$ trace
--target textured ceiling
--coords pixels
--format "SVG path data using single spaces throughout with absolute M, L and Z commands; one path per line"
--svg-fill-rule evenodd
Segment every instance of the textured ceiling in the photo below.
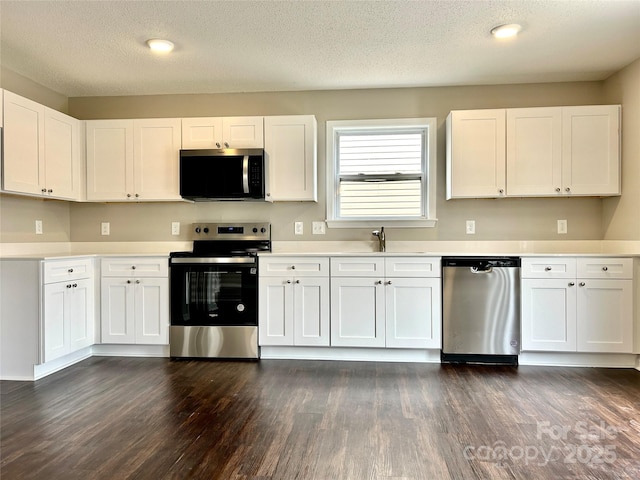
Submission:
M 601 80 L 640 57 L 640 0 L 484 1 L 423 1 L 274 1 L 0 1 L 1 38 L 0 63 L 8 68 L 69 97 L 178 93 L 207 93 L 459 85 Z M 518 39 L 501 42 L 490 37 L 490 28 L 503 23 L 519 23 L 524 27 Z M 173 53 L 163 57 L 151 55 L 144 42 L 151 37 L 169 38 L 177 45 Z

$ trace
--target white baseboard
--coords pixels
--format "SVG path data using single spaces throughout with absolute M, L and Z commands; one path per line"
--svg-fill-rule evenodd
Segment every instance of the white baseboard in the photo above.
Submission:
M 92 347 L 87 347 L 60 358 L 39 365 L 35 365 L 33 369 L 34 373 L 33 378 L 25 380 L 37 380 L 68 367 L 83 360 L 92 356 Z
M 93 346 L 93 356 L 110 356 L 133 357 L 169 357 L 169 345 L 133 345 L 111 344 L 99 344 Z
M 542 352 L 524 352 L 519 355 L 519 365 L 586 367 L 625 368 L 638 368 L 639 356 L 635 354 L 616 354 L 594 353 Z
M 260 359 L 283 359 L 316 360 L 361 361 L 388 362 L 436 363 L 440 363 L 440 350 L 400 349 L 355 348 L 339 347 L 292 347 L 262 346 Z

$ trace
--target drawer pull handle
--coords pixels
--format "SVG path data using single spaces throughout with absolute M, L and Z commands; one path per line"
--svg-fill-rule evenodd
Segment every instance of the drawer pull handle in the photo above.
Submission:
M 568 286 L 573 287 L 571 286 L 575 286 L 575 283 L 574 282 L 570 282 L 569 281 Z
M 586 284 L 585 282 L 580 282 L 579 285 L 580 287 L 584 287 Z
M 607 270 L 608 272 L 608 268 L 609 267 L 606 266 L 602 267 L 602 270 L 606 272 Z
M 546 268 L 545 266 L 545 271 L 551 271 L 552 269 L 552 267 L 548 266 Z

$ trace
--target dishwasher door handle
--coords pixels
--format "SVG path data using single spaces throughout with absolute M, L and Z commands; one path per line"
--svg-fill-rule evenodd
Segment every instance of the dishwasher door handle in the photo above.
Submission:
M 493 267 L 489 267 L 486 269 L 479 269 L 478 267 L 472 266 L 474 267 L 470 267 L 471 272 L 475 274 L 488 274 L 493 272 Z

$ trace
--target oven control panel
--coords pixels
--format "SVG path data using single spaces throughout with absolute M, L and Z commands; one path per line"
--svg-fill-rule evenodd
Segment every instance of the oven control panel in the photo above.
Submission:
M 192 226 L 192 240 L 270 240 L 271 229 L 269 223 L 194 223 Z

